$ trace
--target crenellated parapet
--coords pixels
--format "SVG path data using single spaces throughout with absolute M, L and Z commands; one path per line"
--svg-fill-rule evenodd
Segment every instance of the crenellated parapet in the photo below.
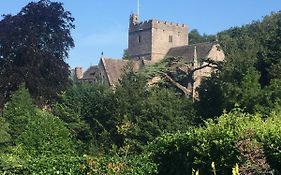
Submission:
M 131 20 L 130 24 L 129 32 L 135 32 L 144 30 L 148 30 L 153 28 L 166 30 L 175 31 L 188 31 L 188 27 L 186 24 L 182 24 L 170 22 L 157 20 L 151 19 L 153 20 L 148 20 L 140 22 L 139 23 L 138 18 L 137 16 L 133 17 L 131 15 Z M 138 20 L 133 20 L 136 19 Z
M 179 46 L 188 45 L 188 26 L 184 24 L 175 23 L 171 22 L 157 20 L 153 19 L 140 22 L 138 15 L 132 14 L 130 17 L 129 33 L 128 42 L 128 53 L 132 59 L 143 59 L 152 61 L 157 62 L 164 58 L 170 48 Z
M 155 28 L 164 30 L 175 31 L 182 31 L 187 32 L 188 30 L 188 26 L 186 24 L 182 24 L 170 22 L 164 21 L 155 20 L 151 20 L 152 22 L 152 27 Z

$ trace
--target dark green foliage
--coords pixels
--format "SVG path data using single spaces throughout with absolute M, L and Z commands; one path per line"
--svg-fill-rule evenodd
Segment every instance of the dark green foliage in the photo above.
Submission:
M 166 132 L 175 132 L 179 130 L 183 131 L 192 126 L 195 117 L 195 113 L 191 101 L 183 97 L 179 97 L 173 91 L 157 88 L 148 88 L 145 79 L 140 75 L 135 74 L 129 71 L 123 78 L 118 87 L 116 88 L 115 97 L 117 101 L 115 115 L 122 119 L 119 128 L 119 132 L 123 135 L 124 145 L 128 144 L 131 148 L 131 151 L 141 151 L 143 146 L 149 141 L 151 141 L 156 137 Z
M 258 112 L 267 115 L 270 113 L 270 109 L 275 108 L 280 105 L 281 94 L 279 94 L 279 90 L 275 88 L 280 80 L 280 72 L 279 67 L 281 48 L 280 29 L 281 13 L 279 12 L 266 17 L 261 21 L 254 22 L 251 24 L 240 27 L 236 27 L 219 33 L 219 40 L 226 57 L 225 62 L 220 71 L 215 74 L 203 83 L 199 90 L 200 97 L 199 110 L 203 117 L 212 117 L 221 113 L 225 109 L 228 111 L 232 109 L 237 104 L 247 112 L 253 113 Z M 211 113 L 207 113 L 203 110 L 207 105 L 210 109 Z M 216 82 L 215 86 L 219 91 L 214 92 L 214 82 Z M 206 99 L 210 99 L 204 102 L 202 101 Z
M 27 123 L 35 118 L 35 107 L 33 104 L 32 99 L 27 89 L 26 89 L 24 84 L 21 85 L 20 85 L 18 90 L 11 96 L 10 101 L 7 102 L 3 110 L 3 115 L 5 119 L 9 124 L 9 133 L 12 138 L 13 143 L 17 137 L 21 135 L 26 128 Z
M 220 70 L 204 80 L 199 88 L 200 100 L 195 105 L 199 111 L 195 111 L 193 102 L 172 90 L 176 86 L 164 81 L 167 74 L 185 86 L 187 78 L 192 76 L 180 72 L 177 67 L 188 64 L 177 58 L 170 58 L 146 68 L 139 73 L 134 73 L 130 67 L 125 72 L 119 85 L 111 89 L 101 86 L 89 84 L 78 84 L 69 88 L 57 99 L 57 93 L 63 91 L 68 84 L 68 66 L 64 62 L 69 49 L 74 46 L 70 33 L 73 20 L 69 12 L 65 12 L 61 3 L 53 3 L 46 0 L 42 0 L 37 3 L 31 3 L 15 16 L 7 15 L 0 23 L 0 93 L 0 104 L 11 98 L 3 109 L 0 119 L 0 174 L 158 174 L 191 174 L 193 168 L 203 174 L 209 174 L 213 171 L 211 167 L 213 161 L 216 166 L 217 174 L 231 174 L 232 167 L 238 162 L 240 174 L 281 174 L 281 114 L 279 109 L 281 105 L 280 74 L 281 17 L 280 12 L 265 17 L 263 21 L 240 27 L 232 28 L 219 34 L 221 45 L 226 55 L 226 60 Z M 28 89 L 40 104 L 44 104 L 54 99 L 59 100 L 50 110 L 53 114 L 34 108 Z M 191 44 L 216 40 L 215 36 L 202 35 L 196 30 L 192 30 L 189 36 Z M 163 79 L 155 85 L 148 84 L 146 80 L 157 76 Z M 231 112 L 213 120 L 209 119 L 221 115 L 224 110 Z M 232 110 L 238 104 L 247 114 L 238 109 Z M 128 53 L 124 50 L 124 60 Z M 22 81 L 26 84 L 19 85 Z
M 168 90 L 157 88 L 151 88 L 147 87 L 146 79 L 142 76 L 129 71 L 124 76 L 120 84 L 113 90 L 100 86 L 88 84 L 83 84 L 77 85 L 64 93 L 60 102 L 53 108 L 53 113 L 61 118 L 65 122 L 75 138 L 85 146 L 92 149 L 91 154 L 95 154 L 99 150 L 108 151 L 114 145 L 122 149 L 129 146 L 129 152 L 141 151 L 143 146 L 148 142 L 165 132 L 174 132 L 178 130 L 185 130 L 194 124 L 195 113 L 191 101 L 183 97 L 179 97 L 173 92 Z M 86 151 L 80 148 L 81 150 Z
M 223 102 L 224 104 L 224 99 L 223 92 L 220 79 L 213 75 L 209 78 L 203 80 L 199 88 L 198 87 L 198 92 L 200 95 L 200 100 L 196 102 L 195 102 L 198 114 L 200 116 L 204 119 L 211 118 L 215 116 L 220 116 L 222 113 L 224 109 Z
M 277 12 L 265 17 L 263 21 L 260 23 L 259 27 L 261 32 L 259 33 L 260 37 L 260 42 L 263 47 L 259 52 L 258 55 L 259 61 L 258 59 L 257 67 L 258 69 L 261 73 L 261 77 L 260 81 L 262 86 L 265 86 L 270 84 L 273 79 L 280 79 L 281 65 L 281 59 L 280 61 L 281 53 L 281 12 Z
M 194 29 L 190 31 L 189 34 L 189 44 L 194 44 L 206 42 L 211 42 L 216 40 L 216 36 L 214 35 L 207 35 L 205 34 L 201 35 L 198 31 L 197 29 Z
M 0 116 L 0 150 L 2 147 L 2 145 L 10 141 L 10 134 L 8 133 L 9 129 L 9 125 L 2 116 L 1 118 Z
M 1 106 L 6 102 L 10 94 L 16 90 L 21 83 L 25 83 L 38 104 L 44 105 L 57 97 L 57 93 L 65 89 L 70 83 L 69 78 L 69 66 L 63 61 L 68 56 L 68 52 L 70 48 L 74 47 L 74 42 L 70 35 L 70 30 L 74 27 L 72 23 L 74 19 L 71 16 L 70 12 L 64 10 L 62 3 L 51 2 L 47 0 L 41 0 L 38 2 L 32 2 L 25 6 L 16 16 L 6 15 L 0 23 L 0 95 L 1 93 L 0 100 Z
M 127 60 L 131 59 L 130 58 L 130 56 L 128 52 L 128 49 L 124 49 L 123 52 L 123 54 L 122 59 Z
M 59 103 L 55 105 L 53 113 L 57 116 L 63 121 L 64 121 L 74 137 L 85 146 L 82 150 L 87 149 L 83 151 L 96 148 L 94 149 L 100 148 L 107 149 L 111 147 L 112 140 L 111 133 L 115 131 L 116 120 L 112 114 L 115 109 L 116 108 L 114 104 L 113 93 L 110 89 L 102 86 L 85 83 L 86 84 L 79 84 L 74 86 L 68 90 L 62 95 Z

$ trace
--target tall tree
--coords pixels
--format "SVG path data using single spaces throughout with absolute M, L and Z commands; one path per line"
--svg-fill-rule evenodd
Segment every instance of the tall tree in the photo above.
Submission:
M 10 124 L 9 128 L 9 134 L 10 134 L 13 141 L 26 129 L 26 125 L 28 124 L 29 120 L 33 120 L 35 113 L 35 108 L 29 93 L 24 84 L 20 85 L 19 89 L 12 94 L 10 101 L 6 103 L 4 108 L 3 111 L 3 116 L 6 121 Z
M 262 47 L 264 48 L 259 51 L 258 56 L 259 60 L 258 61 L 258 65 L 257 67 L 261 74 L 260 82 L 263 87 L 271 84 L 271 81 L 274 81 L 274 79 L 280 79 L 281 67 L 281 14 L 281 10 L 280 12 L 274 13 L 268 16 L 266 16 L 259 26 L 260 30 L 260 40 Z
M 216 40 L 216 36 L 214 35 L 209 35 L 205 34 L 201 35 L 197 29 L 194 29 L 190 31 L 189 34 L 189 44 L 193 44 L 207 42 L 211 42 Z
M 38 2 L 31 2 L 26 6 L 16 15 L 6 15 L 0 22 L 0 103 L 3 104 L 8 98 L 10 94 L 18 88 L 19 84 L 25 82 L 31 94 L 37 101 L 43 104 L 55 98 L 56 98 L 58 92 L 65 89 L 66 86 L 70 84 L 69 75 L 69 65 L 63 61 L 68 57 L 68 52 L 70 48 L 74 47 L 74 42 L 70 34 L 70 30 L 74 28 L 73 22 L 74 20 L 70 12 L 64 10 L 62 3 L 55 2 L 51 2 L 48 0 L 41 0 Z
M 60 100 L 53 109 L 53 113 L 65 122 L 66 126 L 70 129 L 71 133 L 74 137 L 80 144 L 83 148 L 80 150 L 83 152 L 87 152 L 91 153 L 96 152 L 96 149 L 102 147 L 106 149 L 110 147 L 111 139 L 110 134 L 115 128 L 115 119 L 112 114 L 116 107 L 115 99 L 113 98 L 113 94 L 112 90 L 102 86 L 85 83 L 73 85 L 73 87 L 64 92 Z
M 280 84 L 281 60 L 280 62 L 281 52 L 281 12 L 277 12 L 265 17 L 262 21 L 256 21 L 250 24 L 240 27 L 235 27 L 219 33 L 219 41 L 226 55 L 226 61 L 219 72 L 209 79 L 204 82 L 199 91 L 200 95 L 199 111 L 201 110 L 202 117 L 214 117 L 214 115 L 219 115 L 225 109 L 230 110 L 237 104 L 247 112 L 253 113 L 258 112 L 264 114 L 269 114 L 273 108 L 280 108 L 281 95 L 279 90 Z M 206 111 L 212 111 L 209 113 Z

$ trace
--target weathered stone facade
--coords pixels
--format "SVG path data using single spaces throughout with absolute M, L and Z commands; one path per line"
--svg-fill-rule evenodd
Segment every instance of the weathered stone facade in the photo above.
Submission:
M 218 43 L 214 42 L 210 43 L 201 43 L 192 45 L 188 45 L 188 29 L 187 25 L 155 20 L 151 20 L 140 22 L 137 15 L 133 14 L 130 17 L 130 21 L 128 35 L 128 51 L 130 60 L 114 59 L 102 57 L 98 65 L 92 66 L 87 70 L 85 72 L 83 76 L 81 77 L 82 68 L 75 69 L 75 74 L 77 75 L 76 80 L 83 81 L 87 81 L 101 84 L 112 87 L 116 85 L 122 76 L 125 67 L 130 63 L 131 63 L 135 72 L 147 65 L 153 64 L 167 57 L 181 57 L 186 63 L 186 67 L 182 69 L 195 69 L 203 66 L 203 68 L 198 69 L 193 75 L 193 81 L 190 86 L 187 87 L 190 95 L 196 98 L 197 96 L 196 88 L 200 85 L 203 77 L 209 77 L 214 69 L 208 66 L 204 67 L 205 62 L 201 60 L 208 59 L 215 61 L 224 61 L 225 56 Z M 157 79 L 152 79 L 151 84 L 159 81 L 159 76 Z
M 188 29 L 187 25 L 183 24 L 178 24 L 164 21 L 154 20 L 150 20 L 142 22 L 138 22 L 138 16 L 133 13 L 130 17 L 130 21 L 128 37 L 128 52 L 131 59 L 142 59 L 149 60 L 153 62 L 157 62 L 165 57 L 167 53 L 171 48 L 186 45 L 188 45 Z

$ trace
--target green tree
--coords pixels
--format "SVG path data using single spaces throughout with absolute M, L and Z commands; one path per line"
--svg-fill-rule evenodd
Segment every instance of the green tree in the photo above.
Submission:
M 210 77 L 202 80 L 201 84 L 198 89 L 199 96 L 199 100 L 195 103 L 195 105 L 197 109 L 197 114 L 201 117 L 198 122 L 201 123 L 201 119 L 213 118 L 215 116 L 220 116 L 225 108 L 224 104 L 225 100 L 223 94 L 222 82 L 221 81 L 217 76 L 218 75 L 213 75 Z
M 69 78 L 69 65 L 63 61 L 68 57 L 68 52 L 70 48 L 74 47 L 74 43 L 69 31 L 74 28 L 73 21 L 75 20 L 71 16 L 70 12 L 64 10 L 62 3 L 52 2 L 48 0 L 41 0 L 38 2 L 32 2 L 27 5 L 16 15 L 6 15 L 0 22 L 0 91 L 1 97 L 0 97 L 2 105 L 8 98 L 11 93 L 14 92 L 21 83 L 25 82 L 32 95 L 36 99 L 38 103 L 45 104 L 57 97 L 57 93 L 65 89 L 70 83 Z
M 116 109 L 113 97 L 113 93 L 112 90 L 102 86 L 87 83 L 83 84 L 78 84 L 67 90 L 61 97 L 60 101 L 56 104 L 54 108 L 53 113 L 66 123 L 67 127 L 70 129 L 71 133 L 78 141 L 82 143 L 82 151 L 84 148 L 84 151 L 89 150 L 95 151 L 95 149 L 106 149 L 111 147 L 112 142 L 112 138 L 110 133 L 115 129 L 116 122 L 112 114 L 112 112 Z
M 9 126 L 8 124 L 3 117 L 0 117 L 0 147 L 2 150 L 1 146 L 6 143 L 10 141 L 10 136 L 8 132 L 9 130 Z
M 17 140 L 17 144 L 22 146 L 24 151 L 22 153 L 26 153 L 30 156 L 50 156 L 64 154 L 62 155 L 68 154 L 72 155 L 74 150 L 73 148 L 73 144 L 70 137 L 70 133 L 68 129 L 64 125 L 64 124 L 60 119 L 53 115 L 43 111 L 37 110 L 34 118 L 28 123 L 25 131 L 21 134 Z
M 211 110 L 217 111 L 214 114 L 205 114 L 210 116 L 221 114 L 224 109 L 229 111 L 237 104 L 246 111 L 252 113 L 259 112 L 268 115 L 270 112 L 270 108 L 277 108 L 280 104 L 279 100 L 281 97 L 278 90 L 275 88 L 278 86 L 280 78 L 279 74 L 281 69 L 279 71 L 281 50 L 280 45 L 280 26 L 281 13 L 277 12 L 265 17 L 262 21 L 256 21 L 250 24 L 240 27 L 235 27 L 218 34 L 220 43 L 226 55 L 226 60 L 220 71 L 213 75 L 213 77 L 207 80 L 202 84 L 200 93 L 201 107 L 204 113 L 204 106 L 209 106 Z M 221 94 L 213 93 L 214 82 L 216 82 L 216 86 L 220 93 Z M 213 99 L 208 101 L 203 102 L 204 99 Z
M 128 51 L 128 49 L 124 49 L 123 52 L 123 54 L 122 59 L 127 60 L 131 59 L 130 58 Z
M 205 34 L 201 35 L 197 29 L 194 29 L 190 31 L 189 34 L 189 44 L 193 44 L 207 42 L 211 42 L 216 40 L 216 36 L 214 35 L 209 35 Z
M 165 132 L 175 132 L 179 130 L 185 130 L 193 125 L 195 111 L 190 100 L 181 96 L 176 95 L 176 93 L 170 90 L 159 88 L 148 87 L 146 79 L 141 75 L 129 71 L 124 74 L 119 86 L 116 87 L 115 96 L 117 108 L 114 115 L 115 115 L 119 122 L 118 127 L 118 134 L 121 135 L 120 145 L 124 145 L 129 147 L 130 151 L 134 152 L 138 152 L 142 150 L 144 145 L 148 142 L 151 141 Z
M 264 17 L 263 21 L 259 24 L 260 31 L 259 36 L 260 34 L 260 42 L 263 47 L 264 48 L 260 50 L 258 54 L 258 60 L 257 67 L 258 69 L 261 73 L 261 77 L 260 82 L 262 86 L 265 86 L 270 85 L 271 81 L 275 79 L 280 79 L 281 67 L 281 59 L 280 61 L 281 53 L 281 34 L 280 36 L 281 30 L 281 10 L 280 12 L 274 13 L 265 17 Z
M 26 129 L 26 125 L 27 125 L 29 121 L 34 119 L 35 111 L 35 107 L 33 104 L 33 102 L 28 90 L 25 88 L 25 84 L 21 84 L 23 85 L 20 85 L 18 90 L 13 93 L 10 99 L 5 105 L 4 109 L 3 110 L 3 115 L 6 121 L 10 124 L 9 128 L 9 133 L 11 136 L 13 141 Z

